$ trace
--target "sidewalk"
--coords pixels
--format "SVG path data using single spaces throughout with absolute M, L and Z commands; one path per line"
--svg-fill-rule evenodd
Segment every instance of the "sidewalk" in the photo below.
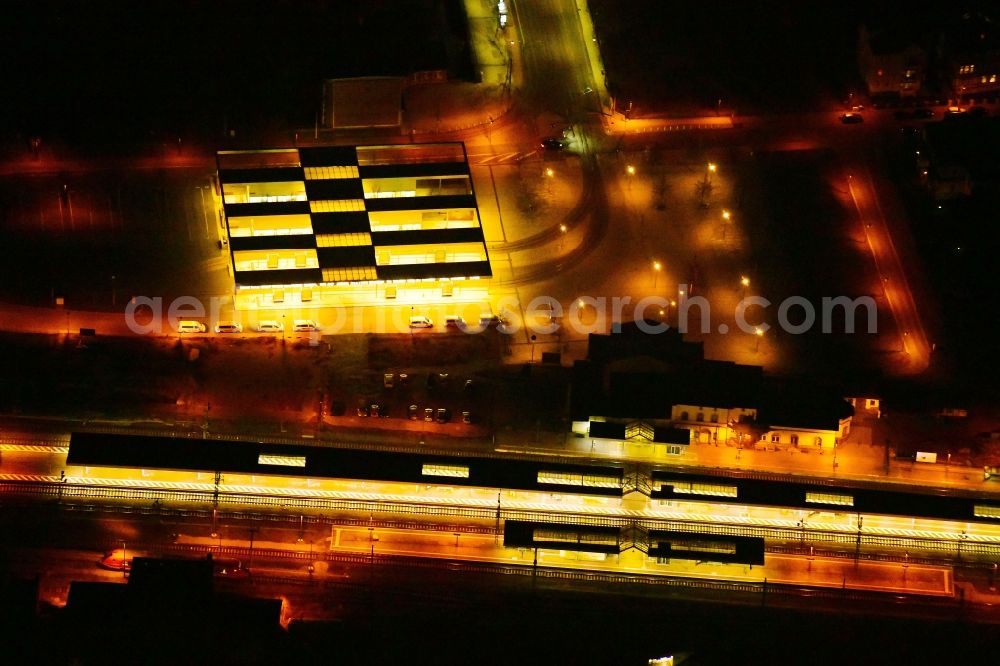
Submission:
M 607 121 L 605 125 L 606 134 L 613 135 L 640 134 L 692 130 L 704 130 L 731 129 L 739 126 L 731 116 L 714 116 L 646 118 L 627 118 L 622 112 L 616 112 Z
M 888 474 L 885 469 L 884 447 L 859 445 L 846 442 L 839 445 L 836 452 L 804 449 L 766 451 L 722 445 L 692 444 L 682 455 L 656 454 L 650 444 L 615 443 L 597 442 L 587 438 L 578 438 L 570 435 L 565 440 L 564 451 L 588 457 L 638 461 L 659 464 L 708 468 L 748 470 L 821 477 L 827 479 L 891 482 L 913 485 L 965 488 L 1000 496 L 1000 484 L 984 481 L 981 468 L 920 463 L 890 459 Z M 517 442 L 505 442 L 504 447 L 510 450 L 519 450 Z

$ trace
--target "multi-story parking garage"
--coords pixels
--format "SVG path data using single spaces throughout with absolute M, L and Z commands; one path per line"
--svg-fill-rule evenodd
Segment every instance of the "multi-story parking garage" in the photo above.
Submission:
M 377 145 L 219 152 L 217 158 L 231 255 L 237 307 L 242 309 L 337 305 L 349 294 L 354 302 L 421 302 L 434 299 L 481 300 L 485 297 L 485 279 L 492 275 L 464 145 L 460 143 Z

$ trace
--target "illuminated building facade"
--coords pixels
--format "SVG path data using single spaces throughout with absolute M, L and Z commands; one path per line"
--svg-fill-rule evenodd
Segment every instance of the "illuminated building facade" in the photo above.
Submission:
M 485 293 L 484 279 L 492 275 L 464 145 L 460 143 L 346 146 L 219 152 L 217 157 L 235 286 L 237 308 L 257 308 L 377 302 L 383 300 L 411 301 L 444 298 L 475 300 Z

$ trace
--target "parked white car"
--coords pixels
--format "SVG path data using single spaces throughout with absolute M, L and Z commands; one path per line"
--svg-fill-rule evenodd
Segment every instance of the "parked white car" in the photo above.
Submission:
M 273 333 L 282 332 L 284 329 L 283 324 L 275 320 L 262 320 L 257 323 L 256 331 L 263 333 Z

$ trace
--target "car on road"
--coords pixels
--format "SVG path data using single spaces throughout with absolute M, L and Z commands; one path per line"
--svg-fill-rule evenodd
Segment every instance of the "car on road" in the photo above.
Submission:
M 183 320 L 178 323 L 177 329 L 178 333 L 205 333 L 207 330 L 206 324 L 191 320 Z
M 461 316 L 455 315 L 447 315 L 444 320 L 446 328 L 449 328 L 463 330 L 466 325 L 464 320 Z
M 103 557 L 98 562 L 98 566 L 104 569 L 116 571 L 121 571 L 130 569 L 133 556 L 145 557 L 149 555 L 144 551 L 134 551 L 130 549 L 116 548 L 105 553 Z
M 436 414 L 436 421 L 439 423 L 446 423 L 450 421 L 451 415 L 450 410 L 443 408 L 438 408 Z
M 293 325 L 293 332 L 310 332 L 319 331 L 320 329 L 314 320 L 294 320 Z
M 540 144 L 542 148 L 549 150 L 560 150 L 566 147 L 566 142 L 560 137 L 548 137 L 543 139 Z
M 841 115 L 840 118 L 841 122 L 845 124 L 855 124 L 862 123 L 864 120 L 863 116 L 857 113 L 852 112 L 848 112 Z
M 257 323 L 256 331 L 263 333 L 271 333 L 282 332 L 284 328 L 282 323 L 275 320 L 262 320 Z
M 536 315 L 546 324 L 555 322 L 558 318 L 556 305 L 548 300 L 539 304 L 538 305 L 535 310 Z
M 245 578 L 249 576 L 249 570 L 243 567 L 242 563 L 239 559 L 233 558 L 222 558 L 212 557 L 213 569 L 213 575 L 228 578 Z
M 216 333 L 241 333 L 243 329 L 242 325 L 236 322 L 230 321 L 219 321 L 214 328 Z
M 424 422 L 430 422 L 434 420 L 434 408 L 424 408 Z
M 145 551 L 118 548 L 107 552 L 98 562 L 98 566 L 104 569 L 116 571 L 129 571 L 134 557 L 147 557 L 151 555 Z M 244 578 L 249 575 L 249 571 L 243 567 L 242 562 L 237 558 L 214 557 L 211 559 L 213 570 L 213 575 L 228 578 Z
M 508 329 L 508 320 L 498 314 L 486 312 L 481 314 L 479 318 L 479 327 L 483 329 L 494 328 L 503 333 L 506 333 Z
M 408 416 L 410 420 L 418 420 L 419 414 L 419 407 L 415 404 L 410 404 L 408 410 Z
M 433 328 L 433 321 L 429 317 L 421 315 L 417 315 L 409 317 L 409 328 Z

